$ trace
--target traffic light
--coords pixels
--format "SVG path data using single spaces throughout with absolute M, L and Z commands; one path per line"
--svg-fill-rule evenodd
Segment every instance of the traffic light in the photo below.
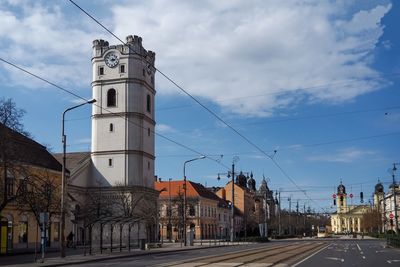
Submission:
M 360 202 L 363 203 L 364 202 L 363 197 L 363 192 L 360 192 Z

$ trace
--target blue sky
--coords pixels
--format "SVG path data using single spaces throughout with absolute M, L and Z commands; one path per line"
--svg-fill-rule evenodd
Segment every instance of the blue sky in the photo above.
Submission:
M 157 98 L 156 105 L 157 132 L 214 158 L 229 167 L 235 154 L 239 157 L 236 168 L 245 172 L 253 172 L 259 185 L 263 175 L 270 179 L 269 185 L 272 190 L 295 191 L 299 189 L 288 180 L 288 175 L 313 201 L 300 192 L 282 192 L 282 207 L 288 206 L 287 197 L 318 210 L 331 210 L 333 191 L 341 180 L 356 197 L 362 189 L 367 202 L 379 177 L 387 189 L 391 177 L 387 170 L 393 162 L 400 162 L 399 148 L 400 124 L 400 93 L 398 87 L 400 80 L 400 38 L 398 32 L 400 5 L 397 1 L 277 1 L 89 1 L 76 1 L 123 39 L 129 34 L 142 36 L 145 49 L 156 51 L 156 66 L 264 151 L 271 155 L 277 150 L 274 158 L 287 175 L 282 173 L 271 160 L 226 127 L 159 74 L 156 77 Z M 0 56 L 88 99 L 91 97 L 91 40 L 102 38 L 113 44 L 119 43 L 67 1 L 40 1 L 0 0 Z M 14 99 L 18 106 L 26 110 L 24 125 L 38 142 L 46 145 L 54 152 L 61 152 L 61 115 L 63 110 L 77 103 L 78 99 L 2 63 L 0 67 L 1 96 Z M 196 157 L 194 153 L 158 137 L 156 141 L 156 175 L 164 179 L 182 177 L 183 161 Z M 67 128 L 68 140 L 68 151 L 87 151 L 90 147 L 90 107 L 83 107 L 68 114 Z M 227 180 L 216 181 L 217 173 L 227 170 L 214 161 L 206 159 L 188 164 L 187 175 L 189 179 L 211 186 L 222 186 Z M 359 198 L 354 198 L 353 203 L 359 203 Z

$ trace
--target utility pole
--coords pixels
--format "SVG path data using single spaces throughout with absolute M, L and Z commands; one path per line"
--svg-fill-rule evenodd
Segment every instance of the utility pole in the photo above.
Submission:
M 234 242 L 235 238 L 235 228 L 234 211 L 235 199 L 234 192 L 235 192 L 234 188 L 235 184 L 234 180 L 235 176 L 235 163 L 239 160 L 239 156 L 235 156 L 232 161 L 231 171 L 228 171 L 228 173 L 218 173 L 218 175 L 217 180 L 221 180 L 220 175 L 227 175 L 228 178 L 232 177 L 231 178 L 231 184 L 232 188 L 231 191 L 232 197 L 231 208 L 230 233 L 230 238 L 231 242 Z
M 288 221 L 289 227 L 289 235 L 291 235 L 291 195 L 288 199 L 289 203 L 289 215 L 288 219 L 289 223 Z
M 232 168 L 231 173 L 232 179 L 231 184 L 232 182 L 232 197 L 231 214 L 231 237 L 230 235 L 231 242 L 234 242 L 235 237 L 235 233 L 234 214 L 234 185 L 235 167 L 235 161 L 233 161 L 232 164 Z
M 167 229 L 169 238 L 169 242 L 173 241 L 172 240 L 172 227 L 171 218 L 172 214 L 171 199 L 171 178 L 169 178 L 169 188 L 168 193 L 169 191 L 169 197 L 168 214 L 168 225 Z
M 396 165 L 396 163 L 393 163 L 392 175 L 393 183 L 393 191 L 394 203 L 394 207 L 395 225 L 395 232 L 398 233 L 398 221 L 397 206 L 396 193 L 396 189 L 395 174 L 397 170 Z
M 281 234 L 281 189 L 279 189 L 278 200 L 279 198 L 278 209 L 278 231 L 280 237 Z

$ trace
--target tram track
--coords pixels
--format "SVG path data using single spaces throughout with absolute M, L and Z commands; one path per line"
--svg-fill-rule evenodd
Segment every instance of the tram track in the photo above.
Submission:
M 253 264 L 259 266 L 268 266 L 286 262 L 292 259 L 300 258 L 302 256 L 306 256 L 326 245 L 322 241 L 316 244 L 315 242 L 307 243 L 301 242 L 303 243 L 297 243 L 281 245 L 269 246 L 261 248 L 252 249 L 248 249 L 240 251 L 231 252 L 223 255 L 205 256 L 173 263 L 161 266 L 184 266 L 189 267 L 214 266 L 218 266 L 221 264 L 226 264 L 232 266 L 248 266 Z

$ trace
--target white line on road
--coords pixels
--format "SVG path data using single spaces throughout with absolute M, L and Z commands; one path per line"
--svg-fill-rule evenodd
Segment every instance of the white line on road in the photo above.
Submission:
M 359 250 L 360 252 L 361 250 L 361 249 L 358 243 L 356 244 Z
M 400 260 L 388 260 L 386 261 L 390 264 L 393 262 L 400 262 Z
M 329 257 L 325 257 L 325 259 L 328 259 L 338 261 L 344 262 L 344 259 L 342 258 Z
M 378 250 L 380 251 L 376 251 L 376 253 L 389 252 L 384 250 Z
M 298 262 L 291 266 L 294 267 L 304 262 L 310 258 L 314 256 L 331 245 L 332 244 L 328 245 L 315 252 L 309 256 Z
M 366 257 L 364 256 L 361 257 L 364 259 L 366 259 Z

